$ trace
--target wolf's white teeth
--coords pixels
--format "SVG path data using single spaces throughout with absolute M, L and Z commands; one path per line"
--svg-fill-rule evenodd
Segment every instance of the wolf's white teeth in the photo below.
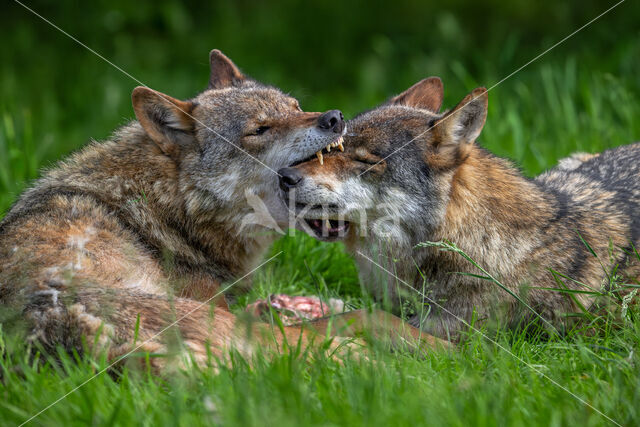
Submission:
M 325 219 L 325 226 L 328 230 L 329 229 L 331 228 L 330 223 L 328 219 Z
M 343 141 L 344 140 L 342 136 L 341 136 L 335 141 L 330 143 L 323 148 L 329 153 L 331 150 L 331 148 L 337 147 L 341 150 L 340 151 L 344 152 Z M 317 156 L 319 160 L 321 165 L 323 165 L 323 157 L 322 153 L 323 149 L 319 150 L 321 151 L 316 152 L 316 156 Z

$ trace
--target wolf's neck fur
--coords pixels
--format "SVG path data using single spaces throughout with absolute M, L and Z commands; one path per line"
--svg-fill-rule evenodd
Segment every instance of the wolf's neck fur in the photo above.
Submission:
M 514 266 L 529 257 L 532 247 L 536 241 L 535 237 L 543 226 L 552 218 L 549 207 L 550 199 L 544 190 L 532 181 L 527 179 L 506 160 L 495 156 L 475 145 L 466 160 L 455 172 L 452 179 L 446 212 L 443 223 L 435 230 L 432 241 L 448 240 L 456 244 L 482 266 L 493 269 L 498 275 L 509 275 Z M 469 271 L 470 264 L 458 255 L 459 264 L 456 271 Z M 424 261 L 429 262 L 433 251 L 424 251 L 429 253 Z
M 471 277 L 452 274 L 457 272 L 480 273 L 471 263 L 458 254 L 442 251 L 434 247 L 413 248 L 421 242 L 447 240 L 455 244 L 489 272 L 499 278 L 509 280 L 524 272 L 523 267 L 530 259 L 541 242 L 540 231 L 552 218 L 553 212 L 548 208 L 550 204 L 549 195 L 535 183 L 525 178 L 507 161 L 491 154 L 478 147 L 474 147 L 466 160 L 448 179 L 450 183 L 448 194 L 442 202 L 447 203 L 442 222 L 434 228 L 432 224 L 418 225 L 414 223 L 407 226 L 415 229 L 406 231 L 407 241 L 392 248 L 393 255 L 381 243 L 371 251 L 375 242 L 371 241 L 359 248 L 380 263 L 386 268 L 420 292 L 424 291 L 432 299 L 443 301 L 450 311 L 469 319 L 473 307 L 487 306 L 486 290 L 497 286 Z M 357 256 L 362 280 L 368 282 L 374 293 L 386 292 L 397 304 L 397 286 L 406 287 L 388 274 L 380 274 L 368 259 Z M 443 332 L 436 327 L 432 332 Z
M 471 271 L 471 264 L 462 257 L 433 248 L 414 249 L 415 245 L 427 241 L 450 241 L 463 250 L 481 265 L 495 269 L 496 274 L 508 274 L 514 265 L 528 256 L 533 238 L 551 217 L 548 207 L 550 197 L 538 185 L 522 176 L 520 172 L 506 160 L 495 156 L 475 145 L 465 162 L 448 178 L 449 191 L 442 201 L 446 206 L 442 220 L 435 228 L 430 219 L 418 218 L 406 225 L 409 229 L 404 231 L 402 241 L 384 242 L 373 236 L 363 243 L 368 247 L 374 246 L 376 252 L 393 252 L 392 256 L 396 259 L 395 268 L 397 272 L 404 272 L 402 279 L 410 283 L 420 279 L 416 266 L 428 272 L 444 269 L 451 271 Z
M 88 194 L 107 204 L 114 212 L 158 257 L 181 264 L 188 269 L 199 268 L 209 271 L 220 280 L 228 280 L 247 273 L 260 258 L 273 239 L 264 233 L 251 236 L 248 232 L 238 233 L 238 222 L 228 221 L 235 211 L 236 218 L 242 209 L 204 193 L 188 183 L 184 176 L 188 173 L 163 153 L 146 135 L 138 124 L 134 123 L 121 129 L 112 141 L 97 143 L 90 149 L 77 153 L 46 174 L 36 187 L 60 187 L 69 188 Z

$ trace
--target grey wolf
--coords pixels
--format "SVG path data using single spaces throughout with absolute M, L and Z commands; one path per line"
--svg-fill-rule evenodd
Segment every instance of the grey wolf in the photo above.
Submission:
M 474 315 L 479 324 L 493 320 L 512 327 L 539 318 L 501 287 L 478 276 L 485 275 L 460 254 L 432 246 L 416 246 L 423 242 L 453 242 L 551 325 L 567 328 L 567 314 L 594 307 L 594 297 L 586 293 L 568 295 L 551 289 L 559 287 L 553 272 L 562 273 L 573 280 L 561 279 L 568 290 L 602 290 L 614 273 L 624 280 L 639 280 L 640 264 L 634 250 L 640 243 L 640 143 L 619 147 L 595 155 L 580 153 L 562 161 L 560 166 L 532 179 L 525 178 L 510 161 L 493 155 L 477 143 L 487 115 L 488 97 L 485 88 L 477 88 L 450 111 L 439 113 L 443 97 L 442 82 L 437 78 L 425 79 L 383 105 L 348 121 L 349 132 L 345 140 L 345 151 L 326 154 L 323 167 L 315 159 L 280 170 L 284 200 L 305 219 L 303 228 L 321 240 L 343 240 L 358 262 L 361 282 L 379 299 L 388 298 L 394 310 L 400 305 L 398 276 L 426 296 L 428 316 L 417 314 L 409 321 L 435 336 L 456 338 L 465 326 L 458 318 L 470 323 Z M 393 274 L 383 271 L 358 253 L 377 261 Z
M 208 88 L 193 99 L 182 101 L 144 87 L 134 88 L 132 101 L 137 120 L 117 130 L 109 141 L 94 142 L 51 168 L 21 196 L 0 223 L 0 303 L 3 310 L 3 323 L 23 323 L 30 341 L 50 352 L 58 345 L 73 353 L 106 351 L 112 360 L 135 348 L 135 342 L 145 345 L 139 350 L 168 355 L 167 334 L 156 336 L 164 328 L 218 294 L 221 284 L 243 276 L 255 267 L 274 237 L 258 225 L 238 226 L 251 211 L 244 194 L 258 194 L 277 222 L 286 219 L 280 211 L 275 170 L 313 155 L 329 145 L 339 145 L 346 126 L 339 110 L 317 113 L 301 111 L 297 100 L 276 89 L 248 78 L 222 53 L 214 49 L 210 55 L 211 74 Z M 224 298 L 218 298 L 216 308 L 197 310 L 174 326 L 196 361 L 204 363 L 209 354 L 220 355 L 231 346 L 251 355 L 255 348 L 301 339 L 305 345 L 313 341 L 310 329 L 322 327 L 321 322 L 303 331 L 300 326 L 271 331 L 266 325 L 252 324 L 242 331 L 237 318 L 227 309 Z M 166 365 L 166 358 L 153 358 L 154 367 L 161 369 Z

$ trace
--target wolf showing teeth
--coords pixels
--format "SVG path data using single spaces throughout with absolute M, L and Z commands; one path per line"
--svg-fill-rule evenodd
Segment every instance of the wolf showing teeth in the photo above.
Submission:
M 478 322 L 496 321 L 508 326 L 522 324 L 540 317 L 561 329 L 570 325 L 569 314 L 595 305 L 591 291 L 604 288 L 612 271 L 631 284 L 640 280 L 640 262 L 634 249 L 640 247 L 640 143 L 619 147 L 595 155 L 580 153 L 566 159 L 557 167 L 533 179 L 527 179 L 507 160 L 493 155 L 476 143 L 487 117 L 488 95 L 484 88 L 476 89 L 450 111 L 439 113 L 443 95 L 442 82 L 436 77 L 421 81 L 387 103 L 350 121 L 345 153 L 331 152 L 320 163 L 314 159 L 280 171 L 284 199 L 295 193 L 295 209 L 304 212 L 306 229 L 319 240 L 343 240 L 358 262 L 361 281 L 376 297 L 390 301 L 397 310 L 404 282 L 415 288 L 410 293 L 429 306 L 430 312 L 423 320 L 418 314 L 411 322 L 440 337 L 457 337 L 475 313 Z M 423 242 L 451 241 L 528 304 L 528 308 L 499 286 L 480 277 L 485 275 L 457 252 L 434 246 L 416 246 Z M 318 218 L 324 218 L 328 211 L 330 220 L 346 219 L 344 233 L 328 235 Z M 562 283 L 572 294 L 552 290 L 558 286 L 553 270 L 572 278 Z
M 246 192 L 259 195 L 277 222 L 288 219 L 278 195 L 276 170 L 309 157 L 344 134 L 345 123 L 338 109 L 324 113 L 302 112 L 296 99 L 244 76 L 228 58 L 215 49 L 210 55 L 211 72 L 208 89 L 188 101 L 179 100 L 142 86 L 133 90 L 132 101 L 137 120 L 117 130 L 110 140 L 92 143 L 44 173 L 41 179 L 22 195 L 0 223 L 0 303 L 3 309 L 0 321 L 5 326 L 15 321 L 27 326 L 30 340 L 50 351 L 60 345 L 70 352 L 106 351 L 112 360 L 134 349 L 166 354 L 169 350 L 162 333 L 174 319 L 180 319 L 172 328 L 179 332 L 197 362 L 205 363 L 211 353 L 217 356 L 232 346 L 249 355 L 256 346 L 280 345 L 284 340 L 312 344 L 315 328 L 324 336 L 321 323 L 309 328 L 290 327 L 275 331 L 256 323 L 244 326 L 228 311 L 223 297 L 218 297 L 221 283 L 241 278 L 253 270 L 276 235 L 267 235 L 261 225 L 241 223 L 253 211 L 245 199 Z M 151 363 L 162 369 L 168 358 L 151 358 Z M 219 306 L 214 310 L 204 303 L 215 297 Z

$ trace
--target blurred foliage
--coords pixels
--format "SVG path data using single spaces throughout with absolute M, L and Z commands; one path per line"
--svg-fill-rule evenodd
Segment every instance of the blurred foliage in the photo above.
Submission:
M 351 113 L 371 105 L 427 75 L 442 75 L 448 85 L 458 88 L 479 83 L 490 85 L 614 4 L 600 1 L 532 2 L 526 0 L 471 2 L 457 0 L 446 2 L 401 0 L 391 3 L 378 1 L 328 2 L 253 2 L 249 1 L 183 2 L 176 1 L 136 2 L 110 0 L 92 2 L 90 6 L 80 1 L 28 2 L 30 7 L 148 85 L 186 98 L 203 87 L 207 74 L 207 53 L 212 48 L 219 48 L 255 77 L 283 87 L 304 99 L 309 108 L 321 109 L 329 105 L 342 105 Z M 2 31 L 9 39 L 2 52 L 2 91 L 7 94 L 17 91 L 30 103 L 38 100 L 41 89 L 68 87 L 70 78 L 78 84 L 93 86 L 92 97 L 109 98 L 108 107 L 120 107 L 121 86 L 131 88 L 135 83 L 18 5 L 8 2 L 3 8 Z M 609 71 L 615 73 L 637 70 L 638 46 L 620 45 L 620 32 L 627 38 L 640 35 L 637 23 L 639 3 L 628 1 L 565 44 L 544 61 L 565 57 L 567 52 L 587 54 L 588 62 L 583 66 L 600 64 L 604 60 L 622 56 Z M 57 103 L 87 102 L 86 98 L 72 91 L 58 94 Z M 86 114 L 96 116 L 93 110 L 84 107 Z

